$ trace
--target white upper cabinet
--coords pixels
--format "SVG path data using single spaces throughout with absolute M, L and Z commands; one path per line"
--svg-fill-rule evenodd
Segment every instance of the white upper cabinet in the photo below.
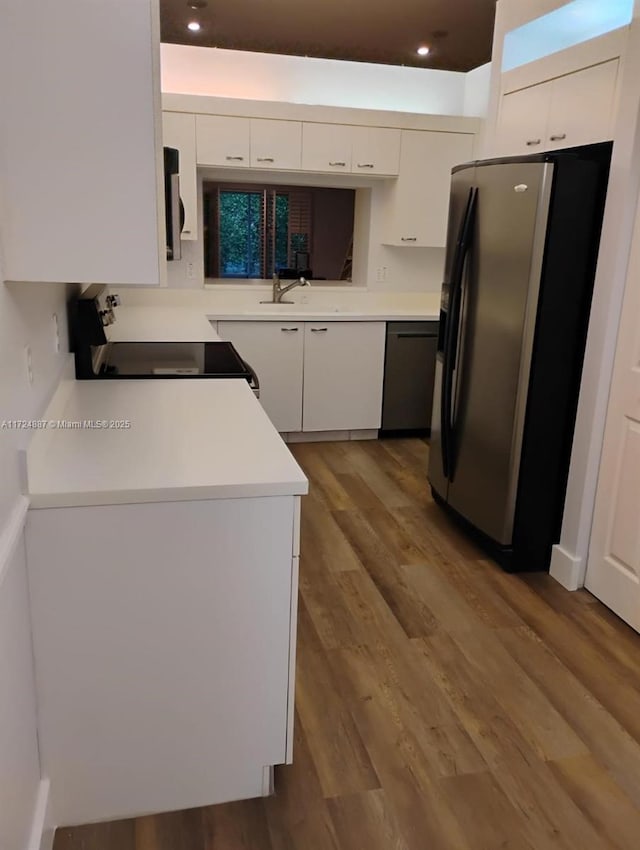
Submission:
M 613 135 L 613 120 L 618 72 L 618 58 L 532 86 L 506 93 L 502 96 L 493 153 L 499 155 L 517 155 L 577 146 L 611 139 Z
M 159 20 L 157 0 L 111 0 L 101 3 L 88 3 L 84 0 L 34 0 L 30 3 L 0 0 L 0 225 L 4 278 L 12 281 L 97 282 L 116 284 L 160 284 L 165 268 L 163 177 L 159 67 Z
M 403 130 L 402 135 L 399 178 L 386 190 L 388 203 L 385 244 L 409 247 L 444 247 L 446 243 L 451 174 L 452 167 L 473 159 L 473 136 L 468 134 Z
M 380 427 L 381 418 L 386 326 L 384 322 L 337 322 L 317 323 L 305 323 L 303 410 L 303 428 L 304 432 L 340 430 L 372 430 Z
M 163 140 L 165 145 L 173 148 L 177 148 L 179 152 L 179 165 L 180 195 L 184 206 L 185 220 L 181 235 L 182 240 L 194 240 L 198 239 L 197 224 L 197 192 L 195 115 L 186 113 L 163 112 Z
M 499 126 L 496 142 L 496 154 L 514 155 L 532 153 L 544 150 L 546 145 L 546 132 L 550 103 L 548 84 L 541 84 L 507 94 L 502 99 L 500 111 Z
M 548 121 L 546 145 L 547 149 L 564 148 L 607 140 L 613 138 L 613 120 L 619 60 L 615 59 L 556 79 L 552 83 Z
M 392 175 L 397 175 L 399 171 L 401 133 L 400 129 L 353 126 L 352 131 L 352 169 L 353 173 Z
M 204 166 L 249 167 L 250 163 L 250 140 L 251 118 L 239 117 L 204 115 L 196 115 L 196 134 L 197 164 Z
M 251 119 L 250 132 L 250 165 L 255 168 L 299 170 L 301 166 L 302 122 L 262 119 Z
M 352 154 L 352 127 L 347 125 L 322 124 L 305 122 L 303 126 L 302 139 L 302 170 L 322 172 L 351 172 Z

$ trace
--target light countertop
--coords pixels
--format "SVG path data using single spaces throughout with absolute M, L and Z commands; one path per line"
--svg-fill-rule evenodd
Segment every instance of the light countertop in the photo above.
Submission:
M 31 508 L 37 508 L 307 494 L 308 481 L 244 380 L 214 379 L 176 380 L 62 381 L 44 419 L 68 422 L 130 422 L 130 428 L 48 427 L 36 432 L 27 453 L 27 475 Z
M 440 293 L 401 293 L 327 290 L 308 288 L 297 288 L 285 296 L 295 303 L 275 305 L 259 303 L 270 298 L 270 289 L 259 287 L 254 290 L 193 290 L 125 288 L 112 289 L 121 295 L 123 306 L 117 309 L 140 307 L 172 310 L 198 310 L 210 320 L 255 320 L 276 321 L 280 319 L 304 321 L 438 321 L 440 306 Z
M 115 308 L 116 321 L 106 329 L 108 338 L 111 342 L 206 342 L 219 340 L 206 315 L 201 309 L 191 307 L 157 306 L 151 304 L 147 306 L 120 306 Z

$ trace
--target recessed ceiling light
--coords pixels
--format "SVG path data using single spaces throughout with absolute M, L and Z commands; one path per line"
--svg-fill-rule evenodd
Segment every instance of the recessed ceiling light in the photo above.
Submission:
M 417 48 L 417 54 L 421 56 L 426 56 L 430 53 L 430 49 L 427 45 L 422 45 Z
M 200 23 L 196 21 L 192 21 L 187 24 L 188 31 L 189 30 L 192 32 L 196 32 L 200 31 L 201 27 Z

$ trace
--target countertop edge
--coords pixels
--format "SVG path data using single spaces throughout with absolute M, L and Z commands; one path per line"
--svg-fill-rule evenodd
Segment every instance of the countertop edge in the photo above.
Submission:
M 262 498 L 306 495 L 309 491 L 308 481 L 292 481 L 266 485 L 255 484 L 233 485 L 218 485 L 214 487 L 190 487 L 155 490 L 127 490 L 100 492 L 39 493 L 34 491 L 29 494 L 29 510 L 86 507 L 95 507 L 113 505 L 161 503 L 191 501 L 215 501 L 226 499 Z

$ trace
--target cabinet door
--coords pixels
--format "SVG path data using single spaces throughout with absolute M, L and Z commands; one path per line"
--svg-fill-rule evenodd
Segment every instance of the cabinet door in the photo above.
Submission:
M 608 140 L 613 137 L 613 117 L 618 69 L 618 60 L 617 59 L 555 79 L 552 84 L 551 98 L 547 128 L 546 149 L 552 149 L 570 147 Z
M 257 374 L 260 385 L 260 401 L 265 411 L 279 432 L 298 432 L 302 430 L 302 389 L 304 324 L 299 322 L 284 323 L 265 321 L 218 321 L 218 333 L 220 337 L 231 341 L 237 349 L 240 356 L 250 364 Z
M 184 205 L 185 219 L 181 235 L 182 240 L 197 240 L 198 236 L 197 223 L 197 192 L 195 115 L 186 113 L 163 112 L 163 141 L 165 145 L 179 150 L 179 165 L 180 195 Z
M 345 125 L 321 124 L 304 122 L 302 133 L 302 168 L 305 170 L 325 172 L 350 172 L 352 159 L 352 127 Z
M 317 323 L 305 323 L 303 418 L 303 431 L 378 429 L 381 423 L 381 417 L 385 338 L 385 322 L 337 322 Z
M 249 167 L 250 161 L 250 129 L 251 119 L 242 117 L 196 115 L 197 165 L 210 166 Z
M 495 141 L 495 155 L 519 155 L 539 152 L 546 148 L 546 130 L 550 104 L 552 83 L 544 83 L 506 94 L 502 97 Z
M 452 168 L 473 158 L 473 135 L 467 134 L 403 130 L 402 135 L 399 178 L 389 189 L 389 207 L 385 243 L 410 247 L 445 247 L 446 241 L 451 175 Z
M 302 126 L 301 122 L 261 119 L 251 119 L 251 166 L 257 168 L 298 170 L 301 164 Z
M 353 173 L 397 175 L 399 171 L 401 131 L 399 129 L 367 127 L 352 127 L 352 134 L 353 145 L 352 150 L 352 169 Z
M 61 0 L 57 2 L 13 3 L 6 0 L 0 6 L 0 102 L 2 106 L 0 156 L 1 193 L 0 226 L 3 242 L 3 278 L 12 281 L 159 285 L 166 267 L 159 63 L 158 0 L 113 0 L 103 3 L 88 3 L 83 0 Z

